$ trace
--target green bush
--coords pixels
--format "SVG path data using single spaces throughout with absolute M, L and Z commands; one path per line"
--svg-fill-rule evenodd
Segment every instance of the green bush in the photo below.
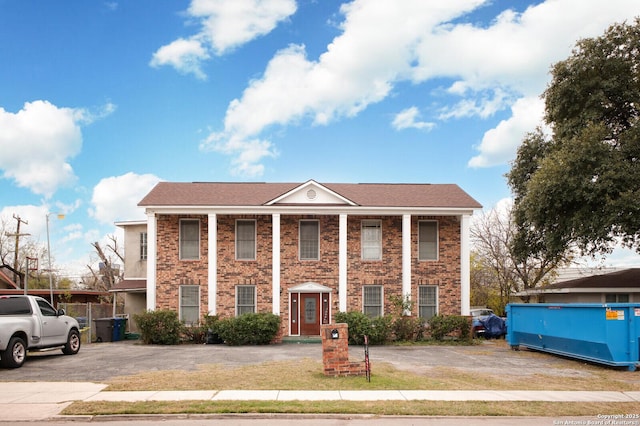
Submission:
M 447 336 L 452 336 L 457 337 L 462 340 L 466 340 L 469 339 L 471 326 L 470 319 L 466 317 L 457 315 L 437 315 L 429 319 L 430 333 L 432 338 L 436 340 L 442 340 Z
M 424 325 L 421 318 L 405 316 L 401 316 L 393 321 L 393 335 L 395 340 L 398 341 L 412 342 L 422 340 L 423 337 Z
M 178 315 L 175 311 L 167 310 L 155 310 L 139 314 L 135 314 L 133 318 L 136 322 L 140 331 L 141 340 L 146 344 L 153 344 L 172 345 L 180 343 L 181 336 L 184 331 L 184 326 L 179 320 Z
M 276 337 L 280 329 L 280 316 L 270 313 L 248 313 L 237 317 L 221 319 L 216 322 L 213 327 L 213 331 L 228 345 L 262 345 L 271 343 Z
M 335 314 L 334 319 L 336 323 L 346 323 L 348 326 L 349 340 L 349 344 L 358 345 L 364 345 L 364 335 L 369 336 L 369 344 L 376 345 L 384 344 L 390 340 L 392 332 L 392 316 L 377 317 L 372 319 L 361 312 L 355 311 L 349 312 L 339 312 Z

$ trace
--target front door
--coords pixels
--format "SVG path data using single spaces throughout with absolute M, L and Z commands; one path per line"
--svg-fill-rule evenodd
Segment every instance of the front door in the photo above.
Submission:
M 320 335 L 320 293 L 301 293 L 300 296 L 301 301 L 300 306 L 300 335 L 312 336 Z

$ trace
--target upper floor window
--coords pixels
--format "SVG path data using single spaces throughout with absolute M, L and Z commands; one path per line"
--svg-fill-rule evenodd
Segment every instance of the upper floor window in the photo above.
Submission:
M 430 285 L 428 286 L 418 286 L 418 313 L 419 317 L 424 321 L 426 321 L 437 314 L 437 286 Z
M 200 287 L 197 285 L 182 285 L 179 287 L 180 297 L 180 303 L 179 318 L 181 322 L 190 325 L 199 324 L 200 306 Z
M 236 287 L 236 315 L 239 316 L 246 313 L 256 313 L 256 286 L 252 285 L 240 285 Z
M 418 245 L 418 260 L 438 260 L 438 221 L 419 221 L 418 228 L 419 226 Z
M 382 303 L 383 297 L 383 290 L 382 286 L 378 285 L 364 285 L 363 288 L 363 313 L 368 316 L 372 318 L 378 317 L 383 315 L 383 307 Z
M 147 232 L 141 232 L 140 235 L 140 260 L 147 260 Z
M 256 260 L 256 220 L 236 220 L 236 259 L 241 260 Z
M 381 260 L 382 256 L 382 241 L 381 220 L 362 220 L 361 241 L 361 251 L 362 259 L 367 260 Z
M 300 220 L 299 243 L 299 256 L 301 260 L 319 260 L 319 222 L 316 220 Z
M 200 253 L 199 254 L 200 238 L 200 222 L 196 219 L 181 219 L 180 224 L 179 238 L 180 244 L 180 260 L 192 260 L 199 259 Z

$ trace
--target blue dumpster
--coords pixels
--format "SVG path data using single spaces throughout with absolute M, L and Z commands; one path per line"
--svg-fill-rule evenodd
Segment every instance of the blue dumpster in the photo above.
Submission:
M 632 372 L 640 365 L 640 304 L 621 303 L 611 304 L 543 304 L 510 304 L 506 306 L 507 320 L 507 334 L 506 339 L 513 349 L 523 346 L 528 348 L 613 366 L 625 366 Z

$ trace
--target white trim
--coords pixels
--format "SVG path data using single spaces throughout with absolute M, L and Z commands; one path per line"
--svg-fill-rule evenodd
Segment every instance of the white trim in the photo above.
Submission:
M 369 261 L 381 261 L 383 257 L 382 236 L 383 229 L 382 228 L 382 219 L 362 219 L 360 225 L 361 234 L 360 238 L 361 250 L 361 260 L 366 262 Z M 372 258 L 366 258 L 364 254 L 365 250 L 365 244 L 364 246 L 365 238 L 365 227 L 375 227 L 379 230 L 377 244 L 377 248 L 379 249 L 379 253 L 378 257 Z
M 288 293 L 331 293 L 332 291 L 331 287 L 324 286 L 318 283 L 314 282 L 305 282 L 292 287 L 288 289 Z
M 439 261 L 440 248 L 439 233 L 439 220 L 435 219 L 426 219 L 422 220 L 418 220 L 417 227 L 417 252 L 416 254 L 418 262 L 434 262 Z M 435 229 L 436 233 L 435 240 L 436 245 L 435 252 L 435 258 L 430 258 L 420 259 L 420 242 L 421 244 L 420 235 L 420 225 L 423 223 L 435 223 Z
M 325 197 L 316 197 L 312 200 L 308 200 L 309 204 L 312 204 L 318 200 L 328 197 L 337 199 L 343 203 L 353 206 L 356 205 L 354 202 L 329 189 L 313 180 L 310 180 L 305 183 L 296 187 L 265 204 L 271 206 L 284 201 L 288 198 L 294 197 L 298 194 L 312 188 L 320 192 L 325 194 Z
M 183 289 L 188 287 L 191 288 L 197 288 L 197 304 L 198 310 L 197 317 L 196 321 L 199 322 L 201 315 L 201 299 L 200 301 L 201 293 L 201 289 L 199 285 L 195 284 L 184 284 L 179 286 L 178 317 L 181 322 L 184 322 L 183 315 L 182 310 L 183 312 L 183 306 L 182 302 L 183 296 Z
M 402 289 L 403 299 L 411 300 L 411 282 L 412 278 L 411 269 L 412 262 L 411 243 L 411 215 L 403 215 L 402 220 Z M 411 313 L 405 310 L 405 315 L 411 315 Z
M 342 213 L 339 217 L 339 243 L 338 266 L 338 286 L 339 312 L 347 312 L 347 267 L 348 263 L 347 248 L 347 220 L 348 216 Z
M 201 215 L 213 212 L 226 215 L 266 215 L 276 213 L 284 215 L 338 215 L 342 214 L 355 215 L 388 216 L 400 216 L 404 214 L 410 214 L 414 216 L 449 216 L 472 215 L 475 209 L 471 208 L 441 207 L 380 207 L 358 206 L 313 205 L 269 206 L 221 206 L 217 205 L 205 206 L 180 205 L 174 206 L 160 206 L 147 206 L 146 211 L 158 214 L 179 215 Z
M 157 236 L 157 220 L 154 213 L 147 212 L 147 262 L 146 305 L 147 310 L 153 311 L 156 307 L 156 282 Z
M 208 310 L 211 315 L 217 315 L 217 215 L 214 213 L 208 215 L 208 303 Z
M 181 261 L 198 261 L 201 257 L 201 252 L 200 248 L 201 240 L 201 222 L 199 218 L 188 218 L 179 218 L 178 235 L 178 259 Z M 197 234 L 198 238 L 197 249 L 197 256 L 194 258 L 183 258 L 182 251 L 182 222 L 198 222 L 198 229 Z
M 272 297 L 273 300 L 272 313 L 280 316 L 280 301 L 281 281 L 280 272 L 281 262 L 280 241 L 281 237 L 280 220 L 280 214 L 273 214 L 272 217 Z
M 300 219 L 298 222 L 298 260 L 303 261 L 318 261 L 321 259 L 320 246 L 321 240 L 321 236 L 320 221 L 317 219 Z M 314 222 L 317 224 L 317 258 L 302 258 L 302 243 L 301 232 L 302 226 L 301 226 L 303 222 L 309 223 Z
M 460 222 L 460 249 L 461 263 L 460 267 L 461 293 L 461 315 L 466 316 L 470 315 L 470 233 L 470 215 L 463 215 Z
M 362 286 L 361 298 L 362 296 L 362 311 L 360 311 L 366 315 L 365 308 L 365 295 L 364 293 L 366 288 L 378 288 L 380 291 L 380 311 L 378 316 L 384 316 L 384 287 L 383 285 L 375 284 L 366 284 Z
M 249 219 L 241 218 L 239 219 L 235 219 L 235 230 L 234 228 L 235 236 L 234 234 L 235 240 L 234 249 L 235 253 L 234 253 L 236 261 L 255 261 L 257 258 L 257 219 Z M 238 241 L 239 243 L 238 234 L 238 222 L 253 222 L 254 229 L 253 250 L 253 258 L 240 258 L 238 255 Z

